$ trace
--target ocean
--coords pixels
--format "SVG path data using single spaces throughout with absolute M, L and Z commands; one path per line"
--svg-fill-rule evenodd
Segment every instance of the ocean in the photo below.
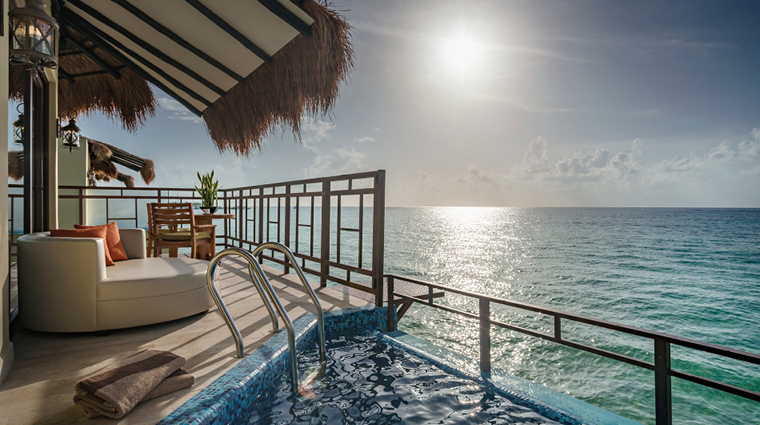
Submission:
M 752 352 L 760 352 L 760 209 L 550 208 L 387 208 L 385 271 L 517 301 L 543 306 Z M 653 372 L 492 326 L 492 367 L 562 392 L 642 423 L 654 423 Z M 760 424 L 760 404 L 673 378 L 674 419 L 677 424 Z M 478 359 L 478 329 L 476 321 L 415 304 L 399 323 L 399 329 L 473 358 Z M 673 367 L 760 392 L 760 368 L 673 346 Z M 654 350 L 649 340 L 583 325 L 571 326 L 563 321 L 563 337 L 652 362 Z M 551 333 L 553 323 L 547 318 L 492 306 L 493 319 Z M 439 303 L 476 312 L 478 306 L 449 293 Z
M 467 290 L 707 342 L 760 354 L 760 209 L 545 208 L 418 207 L 386 209 L 385 244 L 385 271 Z M 654 372 L 492 326 L 492 367 L 556 390 L 644 424 L 654 423 Z M 760 424 L 760 404 L 673 378 L 673 415 L 677 424 Z M 400 330 L 478 360 L 479 353 L 478 324 L 473 320 L 415 304 L 398 324 Z M 671 347 L 674 368 L 760 392 L 760 368 L 675 346 Z M 563 321 L 563 337 L 651 362 L 654 350 L 650 340 Z M 492 318 L 550 334 L 553 328 L 549 317 L 526 314 L 500 306 L 492 306 Z M 342 231 L 341 258 L 348 263 L 357 256 L 358 234 Z M 371 207 L 365 207 L 364 267 L 371 268 Z M 438 303 L 477 313 L 477 304 L 449 293 Z M 343 207 L 343 227 L 358 227 L 358 207 Z M 301 251 L 308 254 L 309 228 L 299 227 Z M 103 209 L 92 209 L 92 222 L 104 221 Z M 301 223 L 308 222 L 309 208 L 301 207 Z M 319 230 L 317 222 L 314 254 L 319 255 Z M 125 218 L 134 204 L 123 203 Z M 112 214 L 120 214 L 117 202 L 112 203 Z M 276 226 L 271 225 L 270 239 L 276 239 Z M 333 233 L 331 254 L 335 261 L 335 237 Z M 277 207 L 269 209 L 270 217 L 276 217 Z M 332 230 L 337 227 L 334 206 Z M 319 222 L 319 207 L 314 215 Z

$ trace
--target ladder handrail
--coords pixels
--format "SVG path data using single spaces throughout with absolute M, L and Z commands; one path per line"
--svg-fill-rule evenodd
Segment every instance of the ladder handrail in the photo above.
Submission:
M 315 306 L 317 312 L 320 358 L 320 362 L 324 363 L 326 360 L 325 337 L 324 322 L 324 313 L 320 302 L 316 294 L 306 278 L 304 273 L 295 258 L 291 250 L 284 245 L 276 242 L 267 242 L 259 245 L 251 254 L 254 258 L 266 249 L 271 249 L 279 251 L 283 253 L 292 265 Z
M 255 259 L 255 255 L 266 249 L 281 251 L 291 263 L 315 306 L 317 311 L 320 357 L 320 362 L 323 368 L 326 360 L 324 324 L 324 314 L 319 299 L 309 283 L 291 251 L 284 245 L 274 242 L 268 242 L 261 245 L 252 253 L 239 248 L 229 248 L 222 251 L 211 260 L 207 272 L 207 286 L 229 329 L 235 341 L 237 358 L 245 357 L 242 337 L 213 280 L 216 269 L 220 261 L 226 256 L 235 255 L 241 256 L 247 260 L 250 277 L 271 317 L 273 322 L 273 332 L 279 332 L 278 322 L 269 300 L 273 302 L 276 310 L 285 323 L 288 335 L 288 344 L 291 363 L 291 389 L 295 395 L 298 391 L 298 371 L 295 332 L 292 321 L 260 265 Z
M 222 258 L 231 255 L 240 255 L 248 261 L 250 276 L 264 303 L 273 318 L 273 327 L 277 329 L 276 318 L 272 313 L 271 306 L 264 293 L 274 302 L 277 312 L 283 320 L 288 334 L 288 342 L 291 365 L 290 371 L 291 377 L 291 386 L 293 393 L 297 393 L 298 383 L 297 354 L 295 340 L 295 331 L 291 320 L 260 266 L 253 256 L 248 252 L 240 248 L 229 248 L 222 251 L 212 259 L 207 272 L 207 282 L 208 288 L 228 327 L 235 341 L 236 349 L 236 358 L 244 358 L 244 344 L 240 333 L 212 279 L 215 270 Z M 260 281 L 259 276 L 263 277 Z
M 225 322 L 230 315 L 216 287 L 212 285 L 213 278 L 216 268 L 223 258 L 232 255 L 238 255 L 244 257 L 249 262 L 248 266 L 249 274 L 270 316 L 273 326 L 272 333 L 278 333 L 281 331 L 277 317 L 268 298 L 265 295 L 266 293 L 262 285 L 263 280 L 260 275 L 258 280 L 254 278 L 254 274 L 258 275 L 258 270 L 254 267 L 255 257 L 253 263 L 247 257 L 248 252 L 238 248 L 232 248 L 224 250 L 215 256 L 211 261 L 207 270 L 207 282 L 208 288 L 218 306 L 221 306 Z M 236 333 L 228 322 L 228 326 L 233 334 L 237 344 L 238 340 L 241 340 L 239 333 Z M 235 357 L 241 358 L 244 357 L 242 349 L 238 349 Z M 233 321 L 232 325 L 236 329 Z

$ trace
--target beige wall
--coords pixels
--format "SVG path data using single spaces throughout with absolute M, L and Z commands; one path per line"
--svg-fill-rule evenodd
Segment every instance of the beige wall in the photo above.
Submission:
M 59 177 L 58 175 L 60 151 L 59 145 L 57 141 L 57 119 L 58 113 L 57 104 L 58 82 L 57 78 L 58 72 L 47 68 L 45 71 L 49 84 L 48 86 L 50 99 L 48 113 L 50 120 L 48 127 L 49 153 L 49 167 L 50 167 L 48 184 L 49 192 L 48 202 L 49 204 L 49 228 L 54 229 L 59 228 L 58 217 L 59 210 L 58 201 L 58 193 Z
M 8 229 L 8 187 L 6 178 L 0 186 L 0 232 L 4 237 L 4 242 L 0 243 L 0 279 L 2 308 L 0 308 L 0 331 L 1 335 L 0 344 L 0 383 L 4 379 L 13 362 L 13 345 L 9 339 L 9 313 L 8 309 L 9 303 L 9 292 L 10 280 L 8 264 L 8 245 L 7 241 Z M 8 30 L 6 26 L 4 37 L 0 38 L 0 75 L 4 77 L 0 79 L 0 127 L 0 135 L 3 135 L 3 142 L 0 142 L 0 158 L 7 158 L 7 142 L 6 137 L 8 129 L 8 45 Z M 7 176 L 7 161 L 0 161 L 0 171 Z M 1 12 L 7 25 L 7 6 L 9 2 L 4 1 L 4 8 Z
M 89 170 L 89 159 L 88 144 L 86 138 L 82 137 L 80 140 L 81 149 L 70 152 L 68 150 L 59 148 L 58 163 L 58 185 L 65 186 L 87 186 L 87 170 Z M 84 207 L 82 223 L 80 223 L 79 212 L 79 201 L 75 199 L 58 199 L 58 224 L 59 228 L 70 229 L 76 224 L 87 224 L 87 208 Z M 61 189 L 60 195 L 76 195 L 78 191 Z

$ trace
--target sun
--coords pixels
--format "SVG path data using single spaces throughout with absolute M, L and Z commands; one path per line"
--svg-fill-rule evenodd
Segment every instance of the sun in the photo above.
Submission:
M 464 32 L 447 38 L 442 38 L 440 46 L 440 62 L 443 73 L 462 78 L 469 78 L 478 75 L 484 65 L 485 53 L 485 44 L 472 35 Z

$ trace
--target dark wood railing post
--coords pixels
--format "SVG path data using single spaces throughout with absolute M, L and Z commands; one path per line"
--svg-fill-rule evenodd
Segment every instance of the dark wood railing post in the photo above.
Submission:
M 285 195 L 285 199 L 284 236 L 284 245 L 290 249 L 291 228 L 291 199 L 290 197 L 291 189 L 290 185 L 286 185 Z M 284 269 L 285 274 L 290 274 L 290 268 L 289 263 L 286 258 Z
M 243 203 L 243 191 L 244 190 L 240 189 L 238 198 L 236 204 L 236 208 L 237 212 L 236 216 L 237 220 L 237 226 L 238 230 L 236 235 L 238 239 L 238 247 L 242 249 L 243 247 L 243 237 L 245 221 L 245 212 L 242 207 Z
M 373 198 L 373 248 L 372 273 L 372 283 L 375 293 L 375 303 L 376 307 L 382 307 L 383 303 L 384 248 L 385 199 L 385 170 L 378 170 L 375 175 Z
M 656 425 L 672 425 L 672 405 L 670 368 L 671 370 L 670 342 L 663 338 L 655 337 L 654 341 L 655 373 L 655 379 Z
M 481 298 L 479 300 L 479 323 L 480 345 L 480 371 L 484 373 L 490 373 L 491 369 L 491 358 L 490 354 L 491 348 L 490 325 L 490 300 Z
M 320 284 L 321 288 L 327 286 L 327 278 L 329 274 L 330 248 L 330 218 L 331 214 L 330 207 L 330 181 L 325 179 L 322 183 L 321 216 L 321 233 L 320 257 L 321 261 Z
M 395 331 L 396 322 L 395 321 L 394 289 L 394 279 L 392 275 L 387 278 L 388 289 L 387 296 L 387 322 L 388 332 L 392 332 Z
M 79 223 L 82 224 L 89 224 L 84 222 L 84 193 L 82 188 L 78 189 L 79 212 Z
M 259 188 L 259 194 L 258 192 L 259 202 L 259 219 L 258 223 L 259 231 L 259 245 L 264 243 L 264 224 L 265 220 L 264 211 L 264 188 Z M 263 264 L 263 251 L 259 256 L 258 260 L 260 264 Z M 268 210 L 267 215 L 268 217 Z

